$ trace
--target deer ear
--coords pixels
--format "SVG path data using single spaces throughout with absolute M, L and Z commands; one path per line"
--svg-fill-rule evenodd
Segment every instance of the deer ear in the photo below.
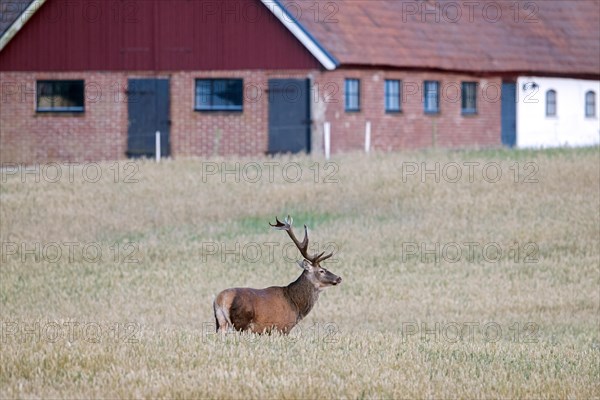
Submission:
M 301 268 L 307 271 L 311 271 L 309 270 L 313 267 L 312 266 L 307 260 L 303 259 L 304 260 L 298 260 L 297 263 L 299 266 Z

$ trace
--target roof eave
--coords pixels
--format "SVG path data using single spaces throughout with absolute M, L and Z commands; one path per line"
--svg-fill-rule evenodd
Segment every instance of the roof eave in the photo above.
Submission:
M 29 5 L 15 20 L 12 25 L 8 28 L 0 38 L 0 53 L 14 37 L 37 11 L 42 7 L 46 0 L 33 0 Z
M 333 70 L 337 68 L 339 63 L 310 33 L 310 32 L 303 27 L 296 18 L 292 15 L 280 4 L 279 0 L 261 0 L 264 6 L 271 11 L 274 15 L 302 44 L 321 64 L 326 70 Z
M 483 77 L 508 77 L 531 76 L 548 77 L 567 78 L 591 80 L 600 80 L 600 72 L 593 72 L 590 70 L 585 70 L 578 72 L 572 72 L 556 70 L 550 70 L 518 69 L 514 70 L 504 69 L 479 69 L 477 70 L 465 68 L 450 68 L 422 66 L 391 64 L 375 63 L 343 63 L 338 65 L 338 69 L 357 69 L 380 70 L 389 70 L 419 72 L 449 73 L 454 74 L 464 74 Z

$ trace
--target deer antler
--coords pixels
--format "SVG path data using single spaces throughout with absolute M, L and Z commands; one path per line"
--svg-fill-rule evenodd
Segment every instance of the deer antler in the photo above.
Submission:
M 324 256 L 325 251 L 319 254 L 311 255 L 313 256 L 308 255 L 308 245 L 309 241 L 307 229 L 307 225 L 304 225 L 304 238 L 301 243 L 296 237 L 293 231 L 292 227 L 293 219 L 288 215 L 284 222 L 279 221 L 276 216 L 276 224 L 268 224 L 278 230 L 285 230 L 288 234 L 299 250 L 302 256 L 313 264 L 313 265 L 329 258 L 334 254 L 330 253 Z

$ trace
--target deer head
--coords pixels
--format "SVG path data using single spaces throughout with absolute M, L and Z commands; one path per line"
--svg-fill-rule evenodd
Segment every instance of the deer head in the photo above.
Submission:
M 321 262 L 331 257 L 333 253 L 326 254 L 322 252 L 318 254 L 310 255 L 308 253 L 309 239 L 306 225 L 304 225 L 304 239 L 300 242 L 295 235 L 292 228 L 293 219 L 289 215 L 282 223 L 276 216 L 276 223 L 270 225 L 276 229 L 285 230 L 300 252 L 304 260 L 297 261 L 298 265 L 304 270 L 307 278 L 315 287 L 320 290 L 341 283 L 342 278 L 334 274 L 320 265 Z

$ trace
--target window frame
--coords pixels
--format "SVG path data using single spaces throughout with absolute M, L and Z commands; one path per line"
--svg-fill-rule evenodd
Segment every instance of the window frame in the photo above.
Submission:
M 384 79 L 384 109 L 386 113 L 393 114 L 402 113 L 402 81 L 398 79 Z M 397 93 L 390 93 L 390 87 L 393 83 L 397 85 Z M 391 108 L 391 100 L 397 98 L 397 108 Z
M 478 82 L 474 81 L 465 81 L 461 83 L 461 115 L 476 115 L 478 112 L 477 96 Z M 472 93 L 474 106 L 471 108 L 466 108 L 466 103 L 468 99 L 470 94 L 465 92 L 467 92 L 467 88 L 472 88 Z
M 36 113 L 76 113 L 80 114 L 85 112 L 85 80 L 81 79 L 40 79 L 36 81 L 36 100 L 35 107 Z M 80 85 L 81 93 L 81 98 L 76 100 L 81 100 L 81 106 L 69 106 L 61 107 L 52 105 L 48 107 L 40 107 L 40 101 L 42 97 L 48 97 L 52 98 L 52 103 L 54 103 L 54 99 L 61 95 L 61 91 L 57 89 L 59 84 L 76 84 Z M 42 93 L 43 89 L 40 85 L 51 85 L 50 95 L 43 96 Z M 62 93 L 63 94 L 69 91 L 67 89 L 66 91 Z
M 592 90 L 588 90 L 585 94 L 585 110 L 584 110 L 586 119 L 587 118 L 596 118 L 597 116 L 596 107 L 596 103 L 597 99 L 596 92 Z M 590 96 L 591 94 L 591 102 L 590 102 L 588 97 Z M 591 108 L 591 113 L 589 112 L 590 110 Z
M 557 117 L 557 94 L 556 90 L 552 89 L 550 89 L 546 91 L 545 96 L 545 116 L 548 117 Z M 553 95 L 552 104 L 550 100 L 550 99 L 550 95 Z M 553 108 L 553 112 L 550 112 L 550 106 L 554 107 Z
M 243 112 L 244 104 L 244 89 L 243 78 L 196 78 L 194 81 L 194 111 L 203 112 L 229 112 L 236 113 Z M 220 83 L 229 82 L 227 81 L 239 83 L 240 87 L 239 98 L 239 104 L 229 105 L 214 105 L 215 91 L 215 84 Z M 198 93 L 199 89 L 199 82 L 209 82 L 210 84 L 208 96 L 209 98 L 210 105 L 207 106 L 199 103 L 198 98 L 203 95 Z
M 436 80 L 425 80 L 423 84 L 423 99 L 424 113 L 432 115 L 439 114 L 441 110 L 440 103 L 440 81 Z M 435 109 L 428 109 L 428 85 L 434 84 L 436 89 L 435 94 Z
M 344 104 L 345 112 L 360 112 L 361 110 L 360 91 L 361 93 L 360 86 L 360 79 L 356 78 L 345 78 L 344 93 Z M 356 91 L 351 91 L 349 85 L 352 83 L 356 83 Z M 350 104 L 351 96 L 354 96 L 356 101 L 356 106 Z

